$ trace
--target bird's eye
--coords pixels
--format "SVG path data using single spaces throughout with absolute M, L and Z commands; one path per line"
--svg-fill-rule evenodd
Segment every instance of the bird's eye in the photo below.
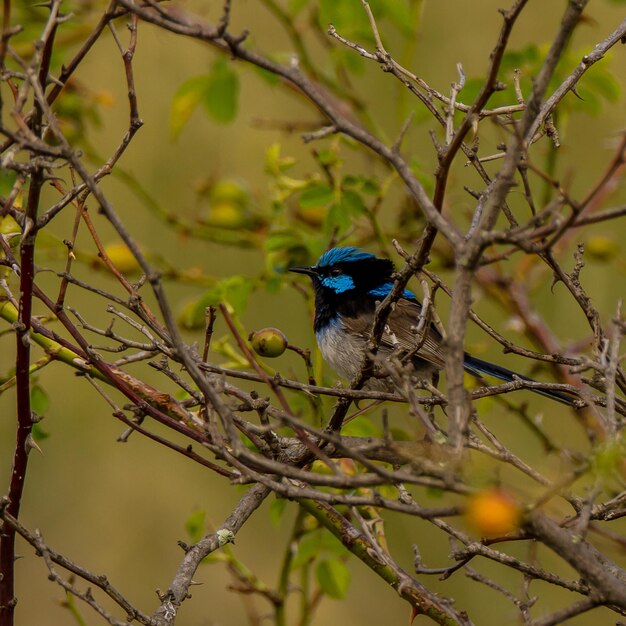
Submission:
M 330 275 L 333 276 L 338 276 L 342 274 L 343 272 L 340 268 L 336 267 L 330 270 Z

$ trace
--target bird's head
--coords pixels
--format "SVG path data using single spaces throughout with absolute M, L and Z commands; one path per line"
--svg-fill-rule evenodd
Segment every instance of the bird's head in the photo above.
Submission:
M 350 298 L 363 294 L 367 294 L 383 286 L 393 284 L 394 265 L 390 260 L 379 258 L 370 253 L 354 247 L 335 247 L 324 253 L 313 266 L 290 268 L 290 271 L 305 274 L 310 276 L 316 291 L 330 297 Z

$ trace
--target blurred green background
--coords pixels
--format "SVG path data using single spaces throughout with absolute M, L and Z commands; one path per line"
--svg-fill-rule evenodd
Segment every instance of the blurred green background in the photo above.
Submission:
M 123 428 L 94 389 L 59 363 L 43 369 L 37 380 L 50 399 L 42 426 L 49 437 L 40 442 L 44 454 L 31 456 L 21 518 L 28 528 L 39 528 L 50 546 L 94 572 L 104 573 L 131 601 L 149 613 L 157 606 L 156 587 L 165 590 L 183 554 L 175 541 L 186 540 L 185 521 L 195 510 L 206 510 L 209 523 L 218 528 L 243 492 L 223 479 L 134 434 L 126 445 L 115 441 Z M 207 210 L 207 200 L 198 192 L 218 180 L 233 179 L 248 192 L 251 211 L 268 216 L 270 203 L 265 163 L 267 147 L 279 141 L 282 153 L 298 160 L 290 175 L 305 177 L 317 169 L 311 152 L 322 144 L 303 145 L 300 135 L 264 128 L 270 120 L 319 122 L 319 115 L 294 94 L 268 83 L 249 67 L 233 63 L 242 84 L 236 122 L 219 126 L 198 108 L 175 140 L 171 139 L 170 118 L 173 98 L 185 80 L 205 74 L 218 55 L 207 46 L 140 24 L 134 68 L 140 114 L 144 124 L 119 165 L 166 210 L 191 221 Z M 389 52 L 434 87 L 446 94 L 461 61 L 468 78 L 483 75 L 500 25 L 500 1 L 438 0 L 424 3 L 421 11 L 414 11 L 416 38 L 412 43 L 392 23 L 381 24 Z M 163 257 L 169 266 L 211 278 L 240 275 L 256 277 L 266 262 L 261 251 L 203 241 L 175 233 L 151 211 L 122 176 L 114 175 L 101 184 L 129 229 L 152 258 Z M 599 115 L 573 112 L 562 124 L 557 176 L 575 197 L 581 197 L 606 168 L 624 128 L 625 51 L 615 48 L 611 68 L 623 95 L 616 101 L 603 101 Z M 75 78 L 89 90 L 78 97 L 97 106 L 98 123 L 86 123 L 86 144 L 106 158 L 119 143 L 127 125 L 128 108 L 122 62 L 111 36 L 105 35 L 83 62 Z M 373 64 L 363 63 L 353 81 L 379 131 L 395 138 L 406 114 L 415 108 L 418 122 L 407 139 L 406 151 L 420 163 L 424 176 L 432 179 L 436 159 L 428 131 L 436 126 L 402 87 Z M 315 624 L 406 624 L 409 607 L 357 562 L 349 561 L 353 579 L 345 603 L 324 599 L 315 620 Z M 194 598 L 183 605 L 178 623 L 187 626 L 234 626 L 246 623 L 246 598 L 227 590 L 232 580 L 222 564 L 203 565 L 194 578 L 203 585 L 192 588 Z M 62 605 L 62 590 L 47 580 L 44 563 L 21 541 L 17 569 L 17 624 L 57 626 L 76 623 Z M 617 299 L 625 294 L 624 221 L 587 229 L 581 236 L 609 242 L 610 259 L 590 259 L 582 275 L 584 284 L 606 322 L 615 312 Z M 274 585 L 296 505 L 290 505 L 278 526 L 269 520 L 267 502 L 237 537 L 234 551 L 262 580 Z M 286 285 L 278 291 L 255 290 L 241 319 L 248 329 L 277 325 L 298 346 L 313 347 L 308 307 L 300 295 Z M 427 566 L 446 565 L 449 545 L 424 521 L 386 514 L 391 550 L 408 570 L 412 569 L 411 543 L 418 543 Z M 285 61 L 293 51 L 288 37 L 260 1 L 240 0 L 233 3 L 233 29 L 250 28 L 252 45 Z M 494 624 L 490 616 L 516 614 L 500 595 L 485 588 L 474 594 L 474 585 L 459 573 L 443 584 L 428 578 L 426 584 L 456 598 L 478 624 Z M 565 344 L 587 336 L 586 322 L 566 299 L 552 296 L 548 275 L 538 274 L 537 309 Z M 515 28 L 510 49 L 520 50 L 533 43 L 541 47 L 554 37 L 565 2 L 532 3 Z M 528 431 L 518 423 L 502 423 L 492 405 L 485 401 L 486 421 L 513 449 L 550 476 L 557 476 L 562 462 L 545 456 Z M 589 20 L 578 28 L 571 50 L 587 50 L 613 30 L 625 14 L 623 3 L 593 2 Z M 15 427 L 15 392 L 0 394 L 0 477 L 4 490 L 9 478 Z M 547 430 L 564 445 L 581 446 L 582 434 L 566 409 L 550 406 L 544 420 Z M 88 261 L 97 251 L 82 227 L 76 245 L 87 261 L 74 267 L 75 274 L 122 295 L 115 282 Z M 460 162 L 453 174 L 447 210 L 460 214 L 474 205 L 463 189 L 463 181 L 480 189 L 476 176 Z M 104 326 L 109 319 L 101 302 L 70 288 L 71 303 L 94 323 Z M 524 342 L 498 308 L 476 293 L 476 308 L 514 341 Z M 504 355 L 483 335 L 470 328 L 469 344 L 478 353 L 513 367 L 521 361 Z M 167 292 L 176 308 L 200 296 L 206 287 L 177 280 L 167 282 Z M 345 146 L 341 153 L 345 170 L 370 175 L 382 172 L 380 165 Z M 41 239 L 38 264 L 58 270 L 63 266 L 59 246 Z M 183 6 L 214 23 L 220 16 L 221 2 L 187 2 Z M 0 374 L 13 367 L 13 336 L 0 336 Z M 516 591 L 520 578 L 483 562 L 479 569 Z M 51 231 L 61 240 L 69 234 L 74 215 L 69 209 L 52 222 Z M 75 3 L 75 20 L 91 25 L 101 3 Z M 542 601 L 542 610 L 553 610 L 570 600 L 568 592 L 551 590 Z M 92 215 L 103 241 L 114 244 L 116 236 L 92 205 Z M 398 187 L 386 199 L 380 214 L 392 216 L 404 198 Z M 276 366 L 287 375 L 294 370 L 303 377 L 301 362 L 287 355 Z M 569 577 L 575 575 L 552 555 L 540 550 L 540 560 Z M 472 471 L 485 482 L 491 478 L 492 466 L 478 459 Z M 151 382 L 172 390 L 155 372 L 146 367 L 134 369 Z M 327 64 L 324 47 L 311 37 L 313 58 Z M 623 184 L 607 201 L 606 208 L 626 202 Z M 597 612 L 592 623 L 612 623 L 608 612 Z M 57 279 L 42 273 L 39 283 L 51 287 Z M 44 207 L 58 199 L 53 190 L 46 190 Z M 202 341 L 201 330 L 185 334 L 188 341 Z M 399 425 L 410 430 L 399 409 L 393 410 Z M 533 582 L 530 591 L 539 595 L 546 587 Z M 223 323 L 218 321 L 216 337 L 228 333 Z M 102 623 L 85 609 L 88 624 Z M 495 129 L 491 139 L 495 153 L 499 135 Z M 65 48 L 68 58 L 81 39 Z M 406 239 L 416 239 L 420 232 L 405 232 Z M 571 268 L 574 261 L 563 258 L 564 267 Z M 117 29 L 126 41 L 122 20 Z M 511 553 L 527 554 L 514 546 Z

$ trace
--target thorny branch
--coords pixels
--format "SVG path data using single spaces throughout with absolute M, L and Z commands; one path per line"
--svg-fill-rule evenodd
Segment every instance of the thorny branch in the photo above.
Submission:
M 22 58 L 10 43 L 20 28 L 12 28 L 10 2 L 4 0 L 0 77 L 7 87 L 1 103 L 2 167 L 17 173 L 11 191 L 3 198 L 0 217 L 12 216 L 19 225 L 17 249 L 9 236 L 0 233 L 0 316 L 15 336 L 15 373 L 0 389 L 15 385 L 17 434 L 10 487 L 0 507 L 0 626 L 13 626 L 15 608 L 15 534 L 22 536 L 42 557 L 54 582 L 97 612 L 108 623 L 118 625 L 134 620 L 149 626 L 174 625 L 202 560 L 232 541 L 270 493 L 295 502 L 410 604 L 413 614 L 423 613 L 438 624 L 471 624 L 471 616 L 399 566 L 387 544 L 380 513 L 387 510 L 418 517 L 454 543 L 448 565 L 428 569 L 416 558 L 415 574 L 452 576 L 458 571 L 510 600 L 526 624 L 557 624 L 599 606 L 626 613 L 626 574 L 619 563 L 592 543 L 588 532 L 625 515 L 623 468 L 616 462 L 613 471 L 621 493 L 598 487 L 580 497 L 575 482 L 598 463 L 553 441 L 525 404 L 515 405 L 510 392 L 521 389 L 571 391 L 573 413 L 584 427 L 592 453 L 598 458 L 623 449 L 619 436 L 626 413 L 623 338 L 626 330 L 620 301 L 606 326 L 581 277 L 585 262 L 582 246 L 575 253 L 573 270 L 563 269 L 561 253 L 577 228 L 625 215 L 624 206 L 600 211 L 607 188 L 623 175 L 626 136 L 599 180 L 580 201 L 538 166 L 533 148 L 545 134 L 557 137 L 553 114 L 590 67 L 626 36 L 626 20 L 593 48 L 551 94 L 548 86 L 588 3 L 570 0 L 530 94 L 524 97 L 516 74 L 514 103 L 488 108 L 489 98 L 500 89 L 499 71 L 519 17 L 528 9 L 526 0 L 518 0 L 504 12 L 482 87 L 472 103 L 462 102 L 466 77 L 462 64 L 447 96 L 395 60 L 369 2 L 360 0 L 376 44 L 372 52 L 330 24 L 324 46 L 341 44 L 394 76 L 424 107 L 441 129 L 432 199 L 402 152 L 403 139 L 414 130 L 410 116 L 392 146 L 371 131 L 365 111 L 349 87 L 317 71 L 315 58 L 278 1 L 263 2 L 280 23 L 300 55 L 300 63 L 282 64 L 259 52 L 231 29 L 231 1 L 213 26 L 178 8 L 153 1 L 113 0 L 80 47 L 56 78 L 50 74 L 57 30 L 70 17 L 60 14 L 60 0 L 53 0 L 31 58 Z M 302 138 L 308 143 L 343 134 L 380 159 L 404 185 L 427 226 L 419 243 L 410 254 L 395 244 L 405 262 L 388 297 L 379 305 L 361 370 L 349 389 L 317 386 L 308 360 L 306 382 L 267 372 L 250 349 L 231 310 L 223 303 L 219 310 L 248 369 L 235 369 L 214 363 L 209 349 L 216 315 L 212 307 L 202 354 L 184 341 L 161 277 L 99 183 L 116 170 L 141 126 L 134 62 L 141 22 L 206 43 L 231 58 L 272 73 L 298 92 L 326 122 Z M 30 406 L 31 374 L 55 361 L 75 369 L 96 391 L 127 430 L 120 439 L 136 433 L 237 484 L 251 485 L 220 528 L 184 550 L 184 555 L 152 615 L 139 610 L 106 580 L 49 548 L 38 531 L 30 531 L 19 520 L 35 417 Z M 129 109 L 128 127 L 110 157 L 93 170 L 64 134 L 53 106 L 86 56 L 108 31 L 122 59 Z M 366 387 L 389 314 L 412 276 L 424 277 L 450 298 L 451 312 L 445 329 L 447 394 L 428 382 L 409 384 L 399 361 L 385 364 L 396 389 L 392 392 L 370 391 Z M 462 463 L 467 456 L 486 458 L 516 474 L 529 493 L 521 524 L 503 536 L 477 541 L 457 524 L 468 500 L 480 491 Z M 498 263 L 522 252 L 542 271 L 564 285 L 572 303 L 588 321 L 592 354 L 562 347 L 551 329 L 535 314 L 526 285 L 513 284 Z M 467 390 L 463 380 L 464 339 L 469 318 L 506 350 L 537 362 L 553 363 L 559 384 L 525 379 Z M 480 419 L 474 401 L 490 396 L 529 426 L 539 445 L 569 464 L 569 471 L 554 478 L 531 466 L 524 452 L 508 446 Z M 536 620 L 529 616 L 536 599 L 520 598 L 468 565 L 484 558 L 520 573 L 526 587 L 536 579 L 578 594 L 572 605 Z M 56 296 L 42 288 L 35 263 L 37 235 L 70 207 L 75 213 Z M 348 437 L 341 430 L 355 416 L 375 411 L 384 403 L 393 403 L 420 420 L 424 440 L 402 441 L 392 439 L 383 406 L 383 437 Z M 80 226 L 86 227 L 100 258 L 126 294 L 124 298 L 73 276 L 74 248 Z M 520 319 L 533 349 L 512 343 L 470 308 L 475 283 Z M 452 167 L 463 154 L 485 185 L 471 194 L 476 201 L 469 225 L 446 206 Z M 579 573 L 581 581 L 571 581 L 494 545 L 507 542 L 539 542 L 556 552 Z M 144 273 L 138 283 L 131 283 L 117 268 L 101 241 L 99 221 L 87 209 L 94 202 Z M 487 173 L 478 143 L 486 121 L 493 121 L 508 137 L 495 176 Z M 440 233 L 452 252 L 455 288 L 424 267 Z M 144 360 L 186 395 L 183 401 L 127 372 L 124 366 Z M 95 298 L 112 319 L 103 329 L 69 302 L 68 286 Z M 323 396 L 334 401 L 322 426 L 295 411 L 286 394 L 288 390 L 311 400 L 315 416 L 324 414 Z M 125 613 L 126 620 L 113 616 L 93 594 L 58 573 L 56 565 L 98 588 Z M 285 596 L 291 591 L 283 576 L 277 590 L 262 591 L 275 604 L 277 624 L 284 620 Z M 550 184 L 556 195 L 544 208 L 533 195 L 532 176 Z M 435 303 L 424 281 L 424 309 L 415 333 L 431 325 Z M 511 188 L 522 182 L 529 215 L 508 205 Z M 448 499 L 438 507 L 423 505 L 421 488 L 443 491 Z M 43 306 L 61 327 L 54 331 L 34 313 L 33 303 Z M 275 394 L 277 404 L 239 385 L 239 380 Z M 59 196 L 47 206 L 40 192 L 47 180 Z M 34 344 L 43 350 L 46 359 L 35 362 L 30 351 Z M 128 44 L 119 33 L 120 18 L 127 20 Z M 177 441 L 154 431 L 154 421 L 165 427 Z M 548 506 L 555 501 L 570 514 L 552 513 Z M 607 530 L 604 535 L 623 545 L 622 536 Z M 28 191 L 23 209 L 17 202 L 26 183 Z M 352 404 L 373 401 L 350 416 Z M 107 338 L 105 347 L 93 343 L 92 336 Z M 509 225 L 498 228 L 501 213 Z

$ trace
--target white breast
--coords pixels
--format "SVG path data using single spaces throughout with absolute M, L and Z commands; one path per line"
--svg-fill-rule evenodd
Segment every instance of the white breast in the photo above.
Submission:
M 320 331 L 316 332 L 316 339 L 324 360 L 330 364 L 341 376 L 350 381 L 359 373 L 366 347 L 366 340 L 361 337 L 351 335 L 344 330 L 340 317 L 334 322 L 328 325 Z M 419 361 L 419 366 L 411 372 L 411 378 L 417 380 L 430 380 L 436 369 L 433 365 L 424 361 Z M 389 378 L 370 378 L 364 387 L 373 390 L 389 391 L 393 389 L 393 384 Z M 382 347 L 378 352 L 376 360 L 382 361 L 389 357 L 390 349 Z M 386 331 L 385 336 L 388 344 L 395 345 L 393 339 Z M 414 362 L 414 366 L 418 363 Z
M 337 320 L 316 333 L 316 339 L 323 357 L 341 376 L 349 380 L 355 377 L 359 370 L 363 357 L 365 346 L 365 341 L 361 338 L 348 335 L 343 329 L 340 319 Z

